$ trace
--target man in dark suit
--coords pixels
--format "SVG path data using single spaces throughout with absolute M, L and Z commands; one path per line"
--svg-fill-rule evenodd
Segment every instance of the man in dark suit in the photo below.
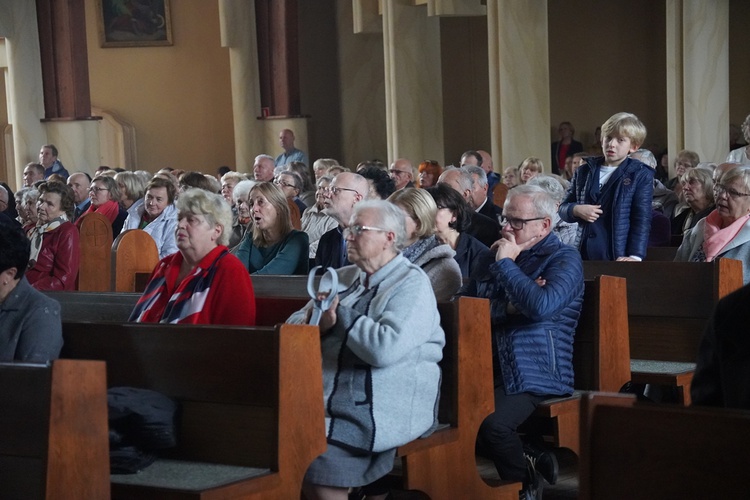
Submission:
M 470 225 L 466 232 L 477 239 L 488 247 L 500 238 L 500 226 L 497 218 L 491 218 L 476 212 L 476 208 L 472 196 L 472 187 L 473 183 L 472 176 L 465 168 L 458 169 L 454 168 L 445 170 L 437 182 L 447 185 L 460 193 L 464 198 L 472 209 Z
M 493 201 L 488 197 L 489 185 L 486 173 L 482 167 L 476 166 L 468 166 L 463 168 L 470 173 L 472 180 L 472 191 L 470 204 L 476 212 L 499 222 L 502 215 L 502 209 L 493 203 Z
M 91 179 L 87 173 L 81 172 L 76 172 L 68 177 L 67 183 L 74 193 L 74 201 L 75 205 L 74 214 L 74 219 L 70 222 L 74 222 L 89 208 L 91 201 L 88 195 Z

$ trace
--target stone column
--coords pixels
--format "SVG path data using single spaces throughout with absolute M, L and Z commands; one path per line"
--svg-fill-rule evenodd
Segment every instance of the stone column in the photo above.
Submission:
M 414 6 L 412 0 L 383 0 L 383 26 L 387 141 L 389 162 L 401 157 L 410 159 L 415 166 L 424 159 L 432 159 L 444 164 L 442 87 L 439 19 L 427 17 L 426 6 Z
M 549 174 L 551 162 L 549 132 L 550 124 L 549 66 L 547 6 L 547 0 L 494 0 L 487 3 L 490 82 L 490 117 L 492 140 L 492 154 L 495 164 L 501 167 L 511 164 L 518 164 L 526 157 L 534 155 L 541 158 L 545 165 L 545 169 Z
M 729 115 L 729 95 L 728 30 L 729 0 L 716 0 L 709 2 L 698 0 L 666 0 L 668 148 L 672 159 L 678 151 L 686 148 L 697 152 L 702 161 L 722 162 L 728 153 Z M 669 165 L 672 175 L 673 165 Z

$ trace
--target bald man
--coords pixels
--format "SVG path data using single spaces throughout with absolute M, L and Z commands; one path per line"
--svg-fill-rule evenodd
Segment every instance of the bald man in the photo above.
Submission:
M 407 187 L 414 187 L 414 181 L 413 183 L 414 175 L 413 166 L 409 160 L 401 158 L 394 161 L 390 166 L 389 173 L 395 184 L 397 190 L 403 189 Z
M 364 177 L 358 174 L 349 172 L 343 172 L 334 177 L 324 195 L 325 213 L 339 222 L 339 226 L 323 234 L 320 240 L 315 259 L 315 265 L 322 266 L 324 270 L 328 267 L 338 268 L 350 264 L 346 252 L 346 244 L 342 231 L 347 227 L 355 205 L 367 197 L 369 190 L 369 183 Z
M 295 147 L 295 136 L 293 131 L 289 129 L 283 129 L 279 135 L 279 143 L 283 150 L 282 154 L 276 157 L 275 162 L 275 166 L 284 166 L 294 161 L 300 161 L 309 167 L 309 161 L 307 155 L 302 151 Z

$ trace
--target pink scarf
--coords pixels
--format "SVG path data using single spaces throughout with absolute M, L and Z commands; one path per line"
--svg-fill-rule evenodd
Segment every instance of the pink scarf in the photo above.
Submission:
M 722 220 L 717 210 L 713 210 L 705 219 L 703 250 L 705 254 L 707 263 L 713 261 L 720 252 L 726 247 L 728 243 L 734 239 L 748 221 L 750 214 L 741 217 L 726 227 L 721 228 Z
M 111 200 L 97 207 L 95 207 L 92 202 L 89 207 L 76 221 L 76 226 L 80 229 L 81 224 L 84 216 L 92 212 L 97 212 L 104 216 L 113 224 L 119 213 L 119 203 Z

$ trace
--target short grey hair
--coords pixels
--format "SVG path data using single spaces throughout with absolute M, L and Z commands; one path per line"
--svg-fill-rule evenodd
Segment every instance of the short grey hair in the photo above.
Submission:
M 472 186 L 473 188 L 474 175 L 478 175 L 476 181 L 478 182 L 480 187 L 484 188 L 488 184 L 487 175 L 482 167 L 473 165 L 465 166 L 460 169 L 467 171 L 472 177 Z
M 452 168 L 446 168 L 440 176 L 437 183 L 443 182 L 448 172 L 457 171 L 459 172 L 459 177 L 458 175 L 457 180 L 463 191 L 467 190 L 472 191 L 474 181 L 470 173 L 466 169 L 462 168 Z
M 26 204 L 30 202 L 35 203 L 38 201 L 40 194 L 37 188 L 31 187 L 23 194 L 22 201 L 23 204 Z
M 266 159 L 270 160 L 275 163 L 275 158 L 267 154 L 261 154 L 257 156 L 256 156 L 254 160 L 255 164 L 256 163 L 261 159 Z
M 641 148 L 634 152 L 630 154 L 630 157 L 639 160 L 653 169 L 656 169 L 657 161 L 655 157 L 651 151 L 647 149 Z
M 178 220 L 185 214 L 201 215 L 205 217 L 207 221 L 210 225 L 220 225 L 222 228 L 222 232 L 217 241 L 218 245 L 228 245 L 232 228 L 232 215 L 231 208 L 228 203 L 221 195 L 201 189 L 190 189 L 180 194 L 176 203 L 176 207 L 179 213 Z
M 377 217 L 377 225 L 382 228 L 391 231 L 395 234 L 394 247 L 396 251 L 401 251 L 405 247 L 406 237 L 405 217 L 402 209 L 392 203 L 382 200 L 366 200 L 358 203 L 354 206 L 353 213 L 350 222 L 350 226 L 356 217 L 362 212 L 366 210 L 371 210 Z
M 719 183 L 723 185 L 727 185 L 736 179 L 738 179 L 743 183 L 745 193 L 750 191 L 750 165 L 742 165 L 734 168 L 728 171 L 721 176 Z
M 257 181 L 247 179 L 246 180 L 242 180 L 235 185 L 232 195 L 235 203 L 239 202 L 241 197 L 245 197 L 249 194 L 251 190 L 255 185 Z
M 549 217 L 552 221 L 557 211 L 557 204 L 546 190 L 537 185 L 526 184 L 517 186 L 509 191 L 504 205 L 505 209 L 515 197 L 522 196 L 530 197 L 535 208 L 537 217 Z
M 556 203 L 561 203 L 565 196 L 565 189 L 558 179 L 552 176 L 544 174 L 539 174 L 528 181 L 526 185 L 530 185 L 538 186 L 545 190 Z

